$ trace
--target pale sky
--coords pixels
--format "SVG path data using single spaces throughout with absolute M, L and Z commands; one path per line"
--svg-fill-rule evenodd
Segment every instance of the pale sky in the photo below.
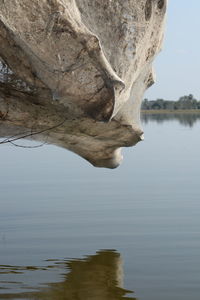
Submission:
M 168 100 L 176 100 L 183 95 L 193 94 L 200 101 L 200 23 L 200 0 L 169 0 L 168 7 L 166 30 L 162 53 L 159 54 L 154 63 L 154 69 L 156 73 L 156 82 L 145 94 L 145 98 L 152 99 L 162 98 Z

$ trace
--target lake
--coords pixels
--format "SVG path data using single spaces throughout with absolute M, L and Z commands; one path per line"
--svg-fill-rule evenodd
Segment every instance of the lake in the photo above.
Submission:
M 18 148 L 11 145 L 1 145 L 0 200 L 0 299 L 25 299 L 114 300 L 132 299 L 145 300 L 199 300 L 200 290 L 200 161 L 199 157 L 200 145 L 199 135 L 200 129 L 200 120 L 199 116 L 183 115 L 149 116 L 145 115 L 143 121 L 145 140 L 134 147 L 123 150 L 124 161 L 120 167 L 113 170 L 95 168 L 78 156 L 61 148 L 49 145 L 33 149 Z

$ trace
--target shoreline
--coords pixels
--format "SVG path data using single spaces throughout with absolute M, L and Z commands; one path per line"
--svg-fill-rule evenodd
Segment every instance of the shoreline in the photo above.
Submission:
M 141 110 L 141 114 L 200 114 L 200 109 L 196 109 L 180 110 L 174 110 L 163 109 L 159 110 Z

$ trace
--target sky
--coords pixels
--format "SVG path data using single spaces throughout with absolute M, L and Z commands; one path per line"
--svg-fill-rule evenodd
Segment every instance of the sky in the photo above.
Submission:
M 152 99 L 162 98 L 168 100 L 178 100 L 179 97 L 184 95 L 193 94 L 200 101 L 200 32 L 199 34 L 200 26 L 200 0 L 168 0 L 168 8 L 167 17 L 165 38 L 162 51 L 157 57 L 153 64 L 156 75 L 156 82 L 145 94 L 145 98 Z

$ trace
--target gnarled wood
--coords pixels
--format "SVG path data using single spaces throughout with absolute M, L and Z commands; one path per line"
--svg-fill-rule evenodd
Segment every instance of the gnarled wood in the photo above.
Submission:
M 163 28 L 166 5 L 166 0 L 114 0 L 42 0 L 38 1 L 16 0 L 0 0 L 0 43 L 1 71 L 0 110 L 1 126 L 5 128 L 9 125 L 16 126 L 41 131 L 41 128 L 54 127 L 48 134 L 50 142 L 63 146 L 79 154 L 98 166 L 113 167 L 117 165 L 115 154 L 119 147 L 132 145 L 141 139 L 142 131 L 140 127 L 140 106 L 143 93 L 153 82 L 152 67 L 152 62 L 155 56 L 160 50 L 163 34 Z M 55 133 L 55 125 L 62 123 Z M 7 134 L 2 132 L 3 137 Z

